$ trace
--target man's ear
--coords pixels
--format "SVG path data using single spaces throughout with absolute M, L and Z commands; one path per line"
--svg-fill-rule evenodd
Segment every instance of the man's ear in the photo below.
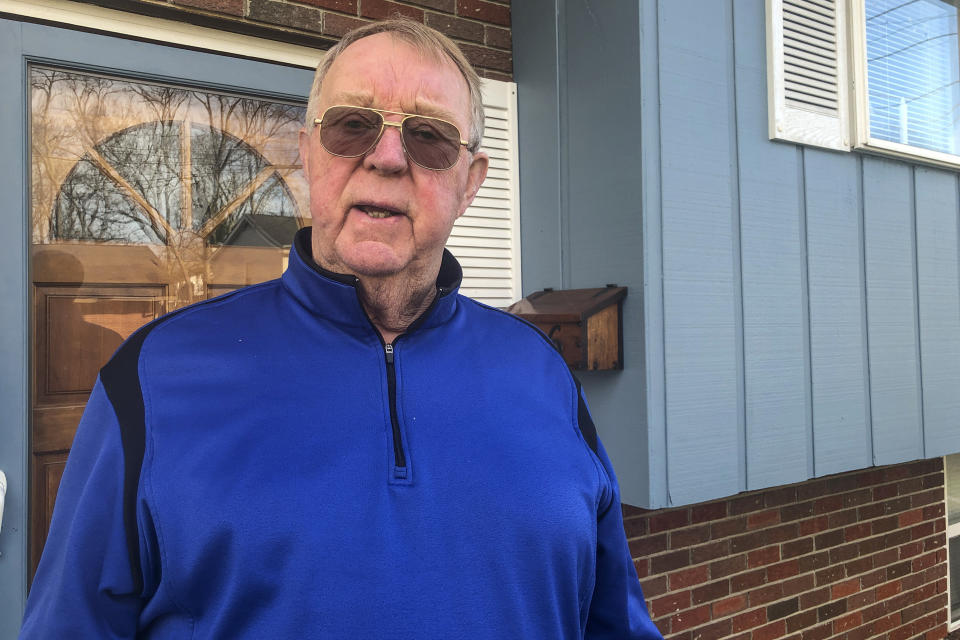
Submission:
M 310 133 L 305 129 L 301 128 L 298 138 L 298 142 L 300 157 L 304 174 L 305 176 L 309 175 L 308 165 L 309 161 Z
M 474 199 L 487 174 L 489 163 L 489 159 L 487 154 L 483 152 L 478 152 L 473 154 L 468 172 L 466 185 L 457 218 L 461 217 Z

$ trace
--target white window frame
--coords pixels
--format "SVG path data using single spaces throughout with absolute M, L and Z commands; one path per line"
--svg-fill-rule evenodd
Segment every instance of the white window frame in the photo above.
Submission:
M 944 516 L 947 520 L 946 536 L 947 558 L 947 592 L 948 596 L 947 607 L 947 612 L 948 630 L 951 632 L 960 629 L 960 618 L 956 621 L 951 621 L 951 600 L 950 596 L 953 589 L 960 589 L 960 585 L 956 585 L 952 584 L 950 579 L 951 575 L 950 568 L 950 539 L 960 537 L 960 520 L 952 525 L 949 524 L 949 500 L 951 493 L 960 494 L 960 486 L 951 487 L 949 481 L 947 470 L 947 464 L 948 458 L 960 457 L 960 453 L 943 457 L 944 479 Z M 960 563 L 960 557 L 955 560 Z
M 854 98 L 853 103 L 854 115 L 851 119 L 854 131 L 854 146 L 859 149 L 876 152 L 917 161 L 955 168 L 960 166 L 960 156 L 910 145 L 878 139 L 870 136 L 869 127 L 869 91 L 866 60 L 866 25 L 865 0 L 846 0 L 849 4 L 849 67 L 852 77 L 851 89 Z
M 840 108 L 834 119 L 828 120 L 811 112 L 784 106 L 783 41 L 783 4 L 792 0 L 767 0 L 767 50 L 769 119 L 770 138 L 774 139 L 843 151 L 858 151 L 907 159 L 916 162 L 955 169 L 960 168 L 960 156 L 906 144 L 882 140 L 870 136 L 869 111 L 869 92 L 866 62 L 866 27 L 865 0 L 835 0 L 837 19 L 837 70 L 840 81 Z M 808 0 L 813 4 L 824 0 Z

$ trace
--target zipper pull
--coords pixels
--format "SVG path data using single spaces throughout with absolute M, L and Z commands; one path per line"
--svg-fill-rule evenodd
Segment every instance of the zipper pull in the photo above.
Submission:
M 384 347 L 385 351 L 385 355 L 387 364 L 393 364 L 394 360 L 394 349 L 392 344 L 385 344 Z

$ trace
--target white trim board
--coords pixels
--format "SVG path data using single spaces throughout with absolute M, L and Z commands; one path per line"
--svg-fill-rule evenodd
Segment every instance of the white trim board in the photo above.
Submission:
M 171 20 L 146 16 L 65 0 L 0 0 L 0 12 L 64 25 L 91 29 L 141 38 L 156 42 L 189 47 L 309 68 L 314 68 L 325 53 L 321 50 L 247 35 L 237 34 Z

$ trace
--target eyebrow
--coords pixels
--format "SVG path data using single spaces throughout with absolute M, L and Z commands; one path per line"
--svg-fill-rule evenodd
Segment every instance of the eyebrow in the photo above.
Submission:
M 369 93 L 361 93 L 347 92 L 345 93 L 339 94 L 333 102 L 335 104 L 351 104 L 356 106 L 371 107 L 373 103 L 373 96 Z
M 413 111 L 408 113 L 439 118 L 452 122 L 456 119 L 451 112 L 430 102 L 424 102 L 418 98 L 415 102 Z M 334 104 L 344 104 L 372 108 L 374 103 L 373 95 L 366 92 L 346 92 L 337 95 Z
M 415 103 L 414 107 L 416 112 L 421 115 L 430 116 L 440 118 L 451 122 L 455 122 L 455 118 L 453 113 L 443 108 L 431 103 L 424 103 L 418 98 Z

